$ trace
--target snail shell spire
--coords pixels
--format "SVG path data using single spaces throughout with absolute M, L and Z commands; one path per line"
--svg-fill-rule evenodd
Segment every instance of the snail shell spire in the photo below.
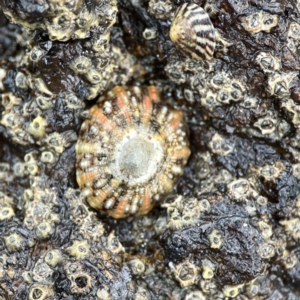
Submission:
M 193 59 L 200 60 L 209 60 L 213 55 L 215 47 L 215 29 L 207 13 L 199 6 L 193 3 L 185 3 L 179 7 L 176 12 L 170 28 L 170 38 L 177 48 L 185 55 Z
M 106 213 L 115 218 L 121 218 L 146 214 L 163 199 L 167 194 L 171 192 L 178 178 L 182 173 L 190 153 L 187 131 L 182 112 L 161 104 L 158 91 L 154 86 L 144 87 L 123 87 L 117 86 L 100 99 L 87 113 L 87 119 L 83 122 L 76 147 L 76 161 L 77 181 L 84 195 L 91 206 L 98 210 Z

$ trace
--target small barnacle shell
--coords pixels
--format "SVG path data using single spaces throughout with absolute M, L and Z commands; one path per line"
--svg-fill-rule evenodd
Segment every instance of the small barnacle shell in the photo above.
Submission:
M 215 45 L 215 30 L 211 21 L 209 17 L 205 11 L 199 6 L 193 3 L 185 3 L 179 7 L 176 12 L 170 28 L 170 38 L 177 48 L 187 56 L 194 59 L 201 60 L 210 59 L 214 53 Z
M 41 116 L 39 115 L 29 124 L 28 128 L 28 132 L 36 138 L 42 138 L 45 134 L 45 128 L 47 124 L 45 119 Z
M 93 39 L 93 42 L 92 49 L 97 52 L 103 52 L 108 50 L 109 48 L 110 34 L 110 30 L 108 30 L 102 34 L 98 36 L 96 37 L 98 38 Z
M 237 286 L 231 285 L 225 285 L 222 290 L 225 296 L 230 298 L 234 298 L 241 292 L 243 285 L 243 284 L 239 285 L 235 285 Z
M 296 22 L 291 22 L 289 28 L 288 33 L 288 37 L 289 37 L 295 40 L 300 40 L 300 25 Z
M 53 288 L 51 285 L 47 284 L 34 283 L 30 288 L 29 297 L 28 299 L 31 300 L 38 299 L 42 300 L 51 298 L 52 295 L 53 297 L 54 292 Z
M 211 233 L 208 235 L 208 239 L 210 243 L 210 247 L 214 249 L 219 249 L 221 246 L 223 242 L 223 239 L 221 234 L 218 230 L 214 229 L 213 229 Z
M 196 265 L 190 262 L 189 259 L 187 259 L 181 263 L 175 266 L 172 261 L 171 263 L 170 261 L 169 266 L 173 273 L 175 278 L 179 283 L 182 288 L 186 288 L 186 287 L 194 285 L 197 281 L 198 279 L 199 267 Z
M 143 32 L 143 37 L 147 40 L 151 40 L 156 38 L 157 37 L 157 33 L 156 29 L 150 28 L 146 28 Z
M 87 114 L 87 119 L 83 122 L 76 148 L 77 166 L 77 181 L 82 191 L 82 195 L 86 198 L 90 205 L 96 209 L 104 212 L 115 218 L 143 215 L 147 213 L 171 192 L 177 179 L 182 173 L 190 153 L 185 123 L 182 112 L 161 104 L 159 94 L 154 86 L 144 87 L 122 87 L 118 86 L 99 99 L 98 103 L 91 108 Z
M 229 144 L 228 143 L 222 136 L 216 133 L 208 144 L 209 147 L 213 153 L 219 155 L 223 156 L 227 156 L 228 155 L 234 151 L 234 146 Z
M 14 252 L 19 250 L 25 242 L 24 238 L 19 234 L 17 233 L 12 233 L 6 237 L 4 237 L 4 241 L 7 249 L 9 252 Z
M 80 74 L 84 74 L 88 72 L 92 64 L 91 60 L 87 57 L 83 56 L 78 56 L 71 62 L 70 67 L 75 73 Z

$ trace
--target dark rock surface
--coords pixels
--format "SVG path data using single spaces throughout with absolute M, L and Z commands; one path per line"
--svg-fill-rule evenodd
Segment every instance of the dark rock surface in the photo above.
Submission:
M 300 240 L 300 83 L 299 79 L 300 3 L 295 0 L 254 1 L 216 0 L 194 1 L 207 12 L 216 30 L 216 50 L 210 61 L 197 61 L 185 57 L 175 48 L 169 37 L 171 21 L 176 10 L 184 1 L 107 1 L 73 0 L 17 1 L 1 0 L 0 5 L 10 20 L 17 24 L 10 24 L 0 9 L 0 299 L 206 299 L 290 299 L 299 299 Z M 84 117 L 83 111 L 93 105 L 99 97 L 116 85 L 150 85 L 156 85 L 165 101 L 184 112 L 189 129 L 192 155 L 172 195 L 146 216 L 121 220 L 115 220 L 92 210 L 85 202 L 76 182 L 75 149 L 78 133 Z

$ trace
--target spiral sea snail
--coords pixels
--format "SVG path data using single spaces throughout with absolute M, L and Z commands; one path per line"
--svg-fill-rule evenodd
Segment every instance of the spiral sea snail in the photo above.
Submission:
M 98 210 L 106 213 L 115 218 L 119 218 L 142 215 L 147 213 L 163 199 L 173 188 L 176 181 L 181 174 L 190 154 L 186 125 L 181 112 L 160 103 L 160 96 L 155 86 L 141 87 L 123 87 L 117 86 L 104 96 L 86 113 L 87 117 L 82 126 L 76 147 L 77 167 L 77 181 L 84 195 L 91 206 Z
M 208 15 L 201 7 L 194 3 L 183 3 L 177 10 L 173 19 L 170 30 L 170 38 L 176 47 L 185 55 L 193 59 L 200 60 L 207 60 L 211 58 L 214 52 L 215 46 L 215 29 Z

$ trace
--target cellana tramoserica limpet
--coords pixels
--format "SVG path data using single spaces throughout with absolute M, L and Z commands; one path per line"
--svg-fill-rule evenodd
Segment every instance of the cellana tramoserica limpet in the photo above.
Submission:
M 87 113 L 87 117 L 82 125 L 76 148 L 77 164 L 77 181 L 84 196 L 92 207 L 106 213 L 115 218 L 121 218 L 146 214 L 164 198 L 167 194 L 171 192 L 177 179 L 182 173 L 190 153 L 187 131 L 182 112 L 160 103 L 159 93 L 154 86 L 142 87 L 125 87 L 117 86 L 100 99 Z
M 202 60 L 207 60 L 211 58 L 214 52 L 215 46 L 215 29 L 208 15 L 201 7 L 194 3 L 185 3 L 179 7 L 176 12 L 170 28 L 170 38 L 176 47 L 185 55 L 193 59 Z

